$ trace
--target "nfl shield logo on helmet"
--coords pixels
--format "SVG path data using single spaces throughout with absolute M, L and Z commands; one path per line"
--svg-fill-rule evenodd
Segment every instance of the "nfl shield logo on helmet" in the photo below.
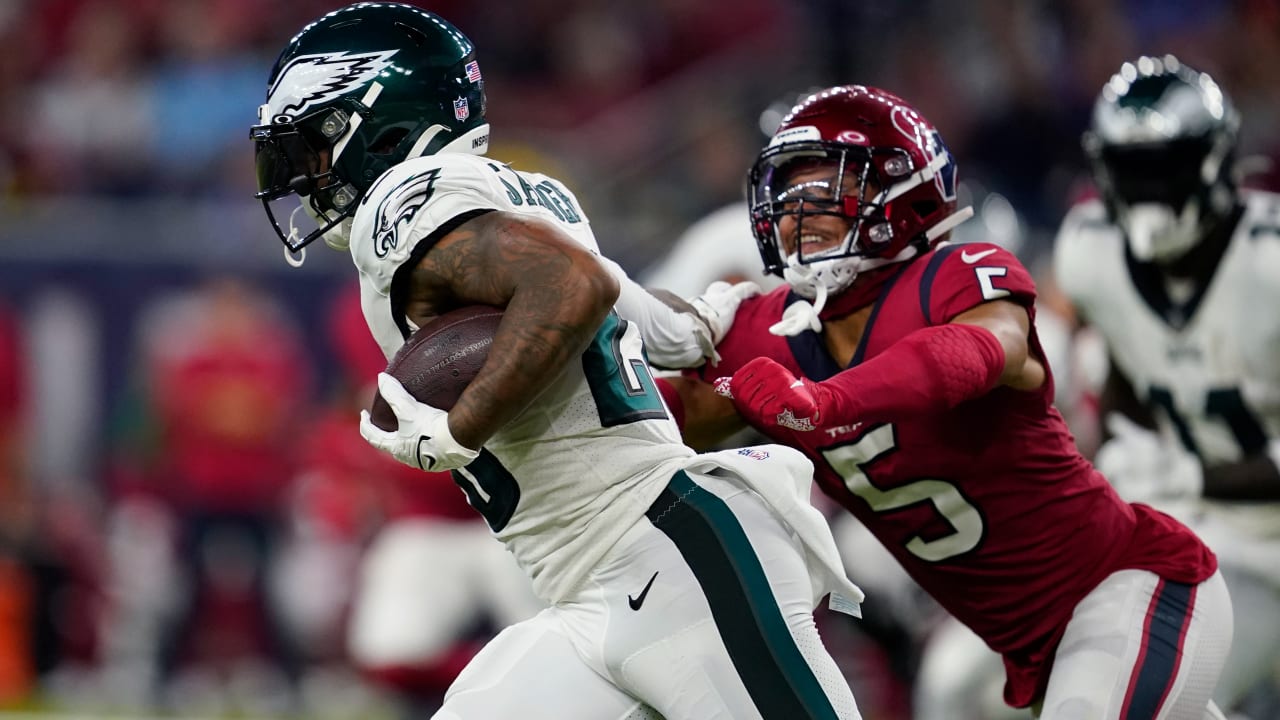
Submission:
M 475 83 L 481 81 L 481 75 L 477 61 L 471 61 L 464 66 L 464 69 L 466 76 L 471 83 Z
M 453 101 L 453 107 L 455 118 L 460 122 L 465 121 L 469 116 L 469 107 L 468 100 L 464 97 L 459 97 Z

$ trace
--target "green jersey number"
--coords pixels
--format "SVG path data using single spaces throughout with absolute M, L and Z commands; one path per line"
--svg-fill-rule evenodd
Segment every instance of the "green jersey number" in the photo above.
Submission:
M 642 342 L 637 328 L 611 312 L 582 356 L 584 374 L 598 410 L 602 427 L 610 427 L 648 419 L 664 419 L 668 417 L 665 407 L 644 359 Z M 505 528 L 515 511 L 521 496 L 520 486 L 515 478 L 491 452 L 482 449 L 478 457 L 464 468 L 453 471 L 453 478 L 466 495 L 471 506 L 481 514 L 495 534 Z
M 583 367 L 585 376 L 599 412 L 601 426 L 612 427 L 642 420 L 668 418 L 666 410 L 644 358 L 643 346 L 637 327 L 611 312 L 583 355 Z
M 493 532 L 498 532 L 505 528 L 515 511 L 521 495 L 521 491 L 518 482 L 493 454 L 482 448 L 477 458 L 465 467 L 451 471 L 454 482 L 459 485 L 467 497 L 469 504 L 483 516 Z

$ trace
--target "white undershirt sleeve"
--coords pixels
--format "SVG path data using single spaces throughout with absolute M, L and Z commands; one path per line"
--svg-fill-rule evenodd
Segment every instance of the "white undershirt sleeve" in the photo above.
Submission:
M 649 360 L 658 367 L 673 368 L 695 367 L 702 364 L 713 347 L 710 328 L 693 314 L 675 310 L 646 290 L 628 276 L 623 268 L 613 261 L 601 256 L 600 260 L 618 279 L 621 289 L 615 308 L 622 318 L 636 324 L 640 330 Z

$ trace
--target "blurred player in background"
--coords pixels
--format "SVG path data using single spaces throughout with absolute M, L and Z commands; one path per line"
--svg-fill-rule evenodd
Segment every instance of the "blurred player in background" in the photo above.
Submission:
M 280 236 L 294 253 L 316 238 L 350 251 L 359 272 L 365 321 L 388 358 L 416 327 L 453 308 L 483 303 L 506 308 L 485 366 L 448 412 L 417 402 L 389 374 L 379 376 L 379 390 L 399 419 L 396 431 L 380 430 L 363 414 L 360 431 L 372 443 L 413 468 L 454 471 L 453 478 L 533 581 L 534 592 L 552 607 L 498 634 L 452 685 L 437 718 L 756 718 L 858 718 L 854 697 L 816 632 L 812 612 L 818 600 L 835 589 L 854 601 L 862 594 L 843 577 L 833 540 L 820 515 L 805 503 L 810 468 L 801 456 L 777 445 L 698 457 L 684 445 L 647 369 L 637 327 L 612 311 L 621 292 L 620 315 L 648 323 L 661 312 L 667 335 L 696 362 L 717 338 L 710 324 L 729 324 L 738 296 L 732 290 L 701 302 L 710 317 L 675 313 L 600 259 L 588 223 L 572 193 L 552 178 L 518 171 L 484 157 L 489 136 L 481 71 L 470 41 L 442 18 L 408 5 L 364 2 L 335 11 L 306 26 L 285 48 L 273 69 L 259 124 L 253 127 L 260 193 Z M 274 221 L 273 201 L 297 200 L 319 224 L 305 236 Z
M 27 409 L 27 370 L 24 366 L 27 357 L 18 316 L 0 298 L 0 704 L 12 705 L 26 697 L 35 685 L 35 668 L 32 656 L 35 640 L 33 626 L 40 610 L 36 605 L 36 577 L 31 569 L 37 533 L 36 503 L 28 478 L 26 413 Z
M 133 569 L 117 568 L 123 614 L 136 622 L 113 622 L 113 632 L 135 635 L 131 642 L 141 642 L 143 626 L 163 614 L 167 620 L 159 662 L 161 672 L 178 680 L 167 689 L 242 679 L 287 690 L 300 671 L 295 645 L 269 592 L 270 565 L 279 547 L 283 502 L 296 469 L 292 438 L 304 413 L 312 371 L 292 320 L 274 300 L 253 283 L 220 276 L 193 290 L 158 300 L 140 325 L 148 410 L 155 424 L 156 442 L 148 473 L 168 505 L 176 532 L 176 579 L 156 545 L 166 523 L 144 502 L 147 495 L 123 497 L 112 523 L 135 538 L 147 538 L 147 561 L 138 567 L 141 555 L 132 557 Z M 179 586 L 173 609 L 151 586 L 161 577 L 164 590 Z M 116 556 L 129 563 L 127 553 Z
M 1100 449 L 1096 463 L 1126 499 L 1151 504 L 1189 523 L 1216 552 L 1233 599 L 1237 630 L 1216 697 L 1225 710 L 1235 708 L 1251 687 L 1264 680 L 1274 683 L 1280 657 L 1280 465 L 1280 195 L 1237 187 L 1236 158 L 1239 117 L 1230 100 L 1210 77 L 1168 56 L 1126 62 L 1101 90 L 1084 143 L 1102 197 L 1073 207 L 1064 220 L 1055 248 L 1060 283 L 1083 318 L 1105 337 L 1112 364 L 1101 402 L 1112 438 Z
M 717 416 L 686 415 L 686 423 L 746 421 L 776 440 L 803 449 L 816 464 L 820 487 L 862 520 L 924 589 L 1005 658 L 1007 703 L 1016 707 L 1035 706 L 1042 718 L 1203 717 L 1231 639 L 1230 601 L 1212 554 L 1185 526 L 1144 506 L 1126 504 L 1078 451 L 1052 403 L 1053 381 L 1033 327 L 1035 284 L 1014 256 L 991 243 L 944 244 L 948 231 L 968 216 L 956 207 L 956 165 L 936 129 L 900 98 L 876 88 L 844 86 L 818 92 L 795 106 L 750 172 L 752 224 L 767 271 L 784 275 L 790 287 L 744 301 L 718 350 L 722 361 L 699 372 L 733 397 L 717 408 L 701 397 L 699 410 L 719 409 Z M 678 382 L 684 398 L 708 393 L 706 383 Z

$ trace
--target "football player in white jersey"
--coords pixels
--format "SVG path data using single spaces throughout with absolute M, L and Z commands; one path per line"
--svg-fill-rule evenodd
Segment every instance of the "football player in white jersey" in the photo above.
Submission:
M 416 327 L 453 308 L 481 303 L 506 308 L 485 368 L 448 412 L 417 402 L 387 374 L 378 383 L 400 422 L 396 432 L 379 431 L 364 415 L 360 430 L 371 443 L 416 468 L 453 471 L 454 479 L 525 571 L 549 609 L 500 633 L 457 678 L 436 718 L 562 718 L 859 718 L 851 691 L 818 637 L 811 612 L 821 597 L 853 610 L 862 593 L 844 577 L 832 538 L 820 514 L 806 503 L 812 468 L 799 454 L 774 445 L 699 456 L 684 446 L 648 371 L 637 323 L 661 325 L 648 336 L 672 341 L 653 350 L 669 360 L 695 361 L 730 319 L 742 289 L 725 288 L 697 302 L 703 316 L 675 313 L 600 258 L 586 218 L 572 193 L 550 177 L 519 172 L 483 156 L 488 143 L 482 75 L 470 42 L 448 21 L 418 8 L 390 3 L 361 3 L 331 13 L 306 26 L 285 48 L 271 73 L 268 95 L 254 129 L 260 193 L 279 235 L 295 255 L 316 237 L 350 252 L 359 272 L 365 321 L 389 357 Z M 306 235 L 275 220 L 272 204 L 296 195 L 318 226 Z
M 1239 118 L 1229 99 L 1209 76 L 1167 57 L 1144 57 L 1124 65 L 1101 90 L 1084 143 L 1102 197 L 1073 207 L 1063 222 L 1056 244 L 1057 279 L 1083 319 L 1101 333 L 1110 351 L 1111 371 L 1101 398 L 1111 438 L 1099 451 L 1096 464 L 1128 500 L 1148 502 L 1184 520 L 1214 549 L 1231 593 L 1237 619 L 1231 654 L 1215 694 L 1220 706 L 1231 710 L 1256 683 L 1276 676 L 1280 654 L 1280 408 L 1280 195 L 1237 187 L 1235 160 Z

